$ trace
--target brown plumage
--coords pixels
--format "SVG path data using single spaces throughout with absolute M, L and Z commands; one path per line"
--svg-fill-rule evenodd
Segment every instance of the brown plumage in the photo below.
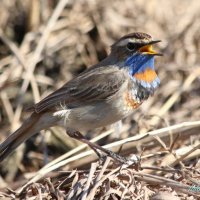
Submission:
M 149 83 L 148 88 L 143 87 L 145 84 L 139 80 L 133 79 L 134 75 L 130 74 L 130 69 L 132 72 L 132 64 L 129 67 L 127 60 L 135 56 L 147 57 L 149 59 L 153 59 L 155 52 L 148 52 L 148 48 L 144 49 L 140 51 L 141 47 L 158 42 L 152 40 L 151 36 L 144 33 L 133 33 L 123 37 L 113 44 L 111 52 L 105 59 L 96 65 L 91 67 L 87 70 L 72 80 L 67 83 L 62 87 L 51 94 L 32 107 L 32 115 L 23 123 L 21 127 L 8 137 L 0 146 L 0 162 L 22 143 L 39 131 L 56 125 L 65 127 L 69 136 L 86 143 L 98 154 L 97 149 L 102 151 L 112 157 L 118 160 L 120 157 L 112 152 L 108 151 L 97 145 L 91 143 L 84 138 L 80 133 L 82 131 L 88 130 L 108 125 L 118 121 L 125 117 L 141 104 L 158 86 L 156 74 L 155 76 L 155 80 Z M 138 66 L 137 63 L 132 63 Z

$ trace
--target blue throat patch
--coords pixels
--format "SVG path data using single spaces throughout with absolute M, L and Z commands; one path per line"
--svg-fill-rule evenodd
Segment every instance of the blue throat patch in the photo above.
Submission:
M 154 56 L 152 55 L 146 55 L 137 53 L 127 58 L 125 62 L 125 66 L 129 68 L 129 72 L 131 77 L 134 81 L 136 81 L 136 77 L 135 79 L 134 74 L 139 73 L 146 72 L 144 71 L 148 68 L 152 70 L 155 70 L 154 65 Z M 156 77 L 153 81 L 149 83 L 149 82 L 144 81 L 140 80 L 137 80 L 143 87 L 148 88 L 154 88 L 154 89 L 158 87 L 160 83 L 160 81 L 158 77 Z
M 133 55 L 127 58 L 125 62 L 125 66 L 129 67 L 130 71 L 130 73 L 132 76 L 136 73 L 139 73 L 145 71 L 146 68 L 152 68 L 150 69 L 154 70 L 154 56 L 150 55 L 136 54 L 134 55 Z

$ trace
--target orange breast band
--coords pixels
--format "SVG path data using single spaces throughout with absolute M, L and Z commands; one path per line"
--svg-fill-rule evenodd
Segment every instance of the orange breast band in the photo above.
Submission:
M 143 72 L 134 74 L 134 76 L 136 79 L 144 81 L 149 83 L 153 81 L 157 76 L 156 72 L 153 70 L 149 68 L 148 68 Z

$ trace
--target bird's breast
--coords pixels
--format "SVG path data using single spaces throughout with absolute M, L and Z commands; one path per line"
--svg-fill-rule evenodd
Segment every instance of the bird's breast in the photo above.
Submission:
M 142 101 L 138 101 L 135 96 L 136 95 L 133 95 L 132 91 L 127 91 L 127 93 L 126 91 L 124 95 L 125 107 L 126 105 L 129 109 L 133 110 L 138 108 L 142 103 Z

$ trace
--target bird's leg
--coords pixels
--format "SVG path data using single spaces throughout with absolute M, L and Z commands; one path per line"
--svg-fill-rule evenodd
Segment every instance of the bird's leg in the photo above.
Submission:
M 98 151 L 92 144 L 91 146 L 91 142 L 88 140 L 78 131 L 70 129 L 71 130 L 67 130 L 67 134 L 71 137 L 80 141 L 87 144 L 96 154 L 99 158 L 102 158 L 103 157 L 101 153 L 99 152 Z
M 128 160 L 125 158 L 109 150 L 104 148 L 97 144 L 93 143 L 88 140 L 78 131 L 70 129 L 66 129 L 68 130 L 66 131 L 69 136 L 82 142 L 86 144 L 96 153 L 98 157 L 102 158 L 102 155 L 98 151 L 103 152 L 110 157 L 119 162 L 125 164 L 123 163 L 127 163 Z

